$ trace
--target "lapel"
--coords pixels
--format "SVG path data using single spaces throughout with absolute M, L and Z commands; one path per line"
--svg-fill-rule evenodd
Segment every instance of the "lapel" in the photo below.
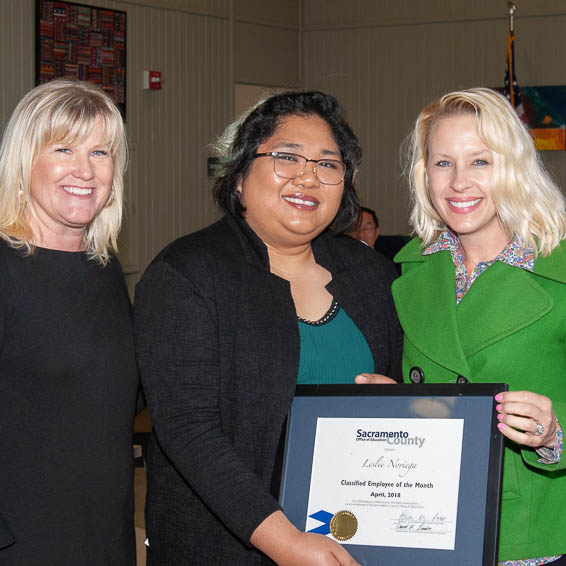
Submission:
M 548 257 L 540 258 L 536 261 L 534 271 L 539 276 L 562 283 L 566 283 L 566 240 L 563 240 L 559 246 L 553 250 L 551 254 Z
M 336 241 L 343 237 L 334 235 L 330 233 L 323 233 L 313 240 L 312 247 L 316 262 L 332 273 L 332 278 L 326 288 L 334 298 L 347 312 L 354 321 L 363 325 L 368 318 L 368 307 L 365 294 L 367 291 L 360 286 L 359 275 L 355 266 L 347 266 L 338 250 L 341 249 L 336 245 Z M 380 292 L 376 289 L 371 291 Z
M 393 292 L 400 320 L 407 337 L 420 351 L 436 363 L 466 377 L 472 377 L 467 361 L 469 357 L 533 323 L 549 312 L 554 304 L 552 298 L 543 287 L 541 277 L 566 284 L 566 248 L 564 244 L 554 250 L 550 256 L 537 259 L 534 273 L 497 262 L 478 277 L 457 307 L 455 299 L 455 284 L 454 269 L 449 251 L 443 251 L 427 256 L 420 255 L 420 240 L 414 239 L 396 256 L 396 261 L 404 263 L 405 274 L 393 284 Z
M 413 265 L 405 265 L 405 273 L 393 283 L 392 289 L 399 318 L 407 339 L 426 356 L 438 364 L 467 378 L 471 374 L 460 340 L 456 316 L 455 281 L 453 265 L 449 252 L 439 252 L 429 256 L 414 255 L 404 250 L 396 257 L 396 261 L 409 262 Z M 416 247 L 413 240 L 408 246 Z
M 457 308 L 457 317 L 459 333 L 465 355 L 469 357 L 483 349 L 517 332 L 538 320 L 552 309 L 553 299 L 540 283 L 537 276 L 525 270 L 497 262 L 478 277 Z
M 257 375 L 265 375 L 265 385 L 277 384 L 277 389 L 271 396 L 275 401 L 282 393 L 284 402 L 290 402 L 294 394 L 299 364 L 300 340 L 295 308 L 290 289 L 289 282 L 271 273 L 269 269 L 269 256 L 265 245 L 243 218 L 226 215 L 225 219 L 231 230 L 231 234 L 222 235 L 238 246 L 226 251 L 226 242 L 221 242 L 223 254 L 229 253 L 230 259 L 237 261 L 236 273 L 239 278 L 235 283 L 240 293 L 237 297 L 229 296 L 228 301 L 237 301 L 238 327 L 247 329 L 238 338 L 241 343 L 239 356 L 249 364 L 254 363 Z M 224 291 L 230 293 L 233 289 L 233 285 L 227 285 Z M 228 336 L 228 342 L 233 343 L 233 337 Z M 227 332 L 235 332 L 232 327 Z
M 566 248 L 564 242 L 547 257 L 538 257 L 534 267 L 534 273 L 497 262 L 483 273 L 474 283 L 457 308 L 459 329 L 465 355 L 470 356 L 537 321 L 553 308 L 553 299 L 544 287 L 544 279 L 548 279 L 561 283 L 566 283 Z

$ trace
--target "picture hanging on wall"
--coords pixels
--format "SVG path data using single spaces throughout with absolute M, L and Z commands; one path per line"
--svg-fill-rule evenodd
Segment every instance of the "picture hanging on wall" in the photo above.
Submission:
M 519 86 L 520 105 L 515 108 L 522 121 L 527 125 L 534 140 L 537 150 L 566 150 L 566 85 L 555 85 L 551 86 Z M 495 88 L 499 92 L 504 93 L 504 88 Z
M 520 87 L 520 93 L 525 117 L 538 150 L 566 150 L 566 86 L 560 86 L 548 86 Z
M 125 118 L 126 100 L 126 12 L 60 0 L 36 0 L 37 4 L 36 84 L 42 84 L 55 78 L 70 77 L 89 81 L 99 86 L 113 98 Z

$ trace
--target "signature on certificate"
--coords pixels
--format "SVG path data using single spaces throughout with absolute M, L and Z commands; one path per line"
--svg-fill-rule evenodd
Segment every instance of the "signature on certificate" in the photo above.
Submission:
M 403 511 L 398 518 L 393 520 L 395 532 L 427 533 L 440 534 L 446 532 L 447 517 L 441 513 L 423 514 L 413 514 Z

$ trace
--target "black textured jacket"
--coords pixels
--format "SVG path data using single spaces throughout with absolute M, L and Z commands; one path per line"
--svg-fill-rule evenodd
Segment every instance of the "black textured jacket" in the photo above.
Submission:
M 205 229 L 177 240 L 162 251 L 150 265 L 136 289 L 135 313 L 137 358 L 155 432 L 149 449 L 146 525 L 149 540 L 148 565 L 261 565 L 263 556 L 248 544 L 255 527 L 280 507 L 270 491 L 278 443 L 296 385 L 299 362 L 299 332 L 289 282 L 270 273 L 267 248 L 243 220 L 227 217 Z M 390 291 L 391 273 L 385 258 L 350 238 L 323 234 L 313 241 L 315 260 L 333 274 L 327 289 L 365 335 L 375 362 L 375 372 L 400 379 L 402 339 Z

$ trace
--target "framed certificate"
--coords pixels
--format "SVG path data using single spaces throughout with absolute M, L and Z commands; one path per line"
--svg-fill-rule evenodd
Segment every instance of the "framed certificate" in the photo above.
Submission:
M 503 437 L 497 428 L 494 395 L 508 389 L 506 384 L 466 384 L 397 385 L 335 385 L 299 386 L 288 417 L 279 500 L 287 517 L 300 530 L 326 535 L 343 544 L 361 565 L 388 564 L 430 566 L 496 566 L 503 448 Z

